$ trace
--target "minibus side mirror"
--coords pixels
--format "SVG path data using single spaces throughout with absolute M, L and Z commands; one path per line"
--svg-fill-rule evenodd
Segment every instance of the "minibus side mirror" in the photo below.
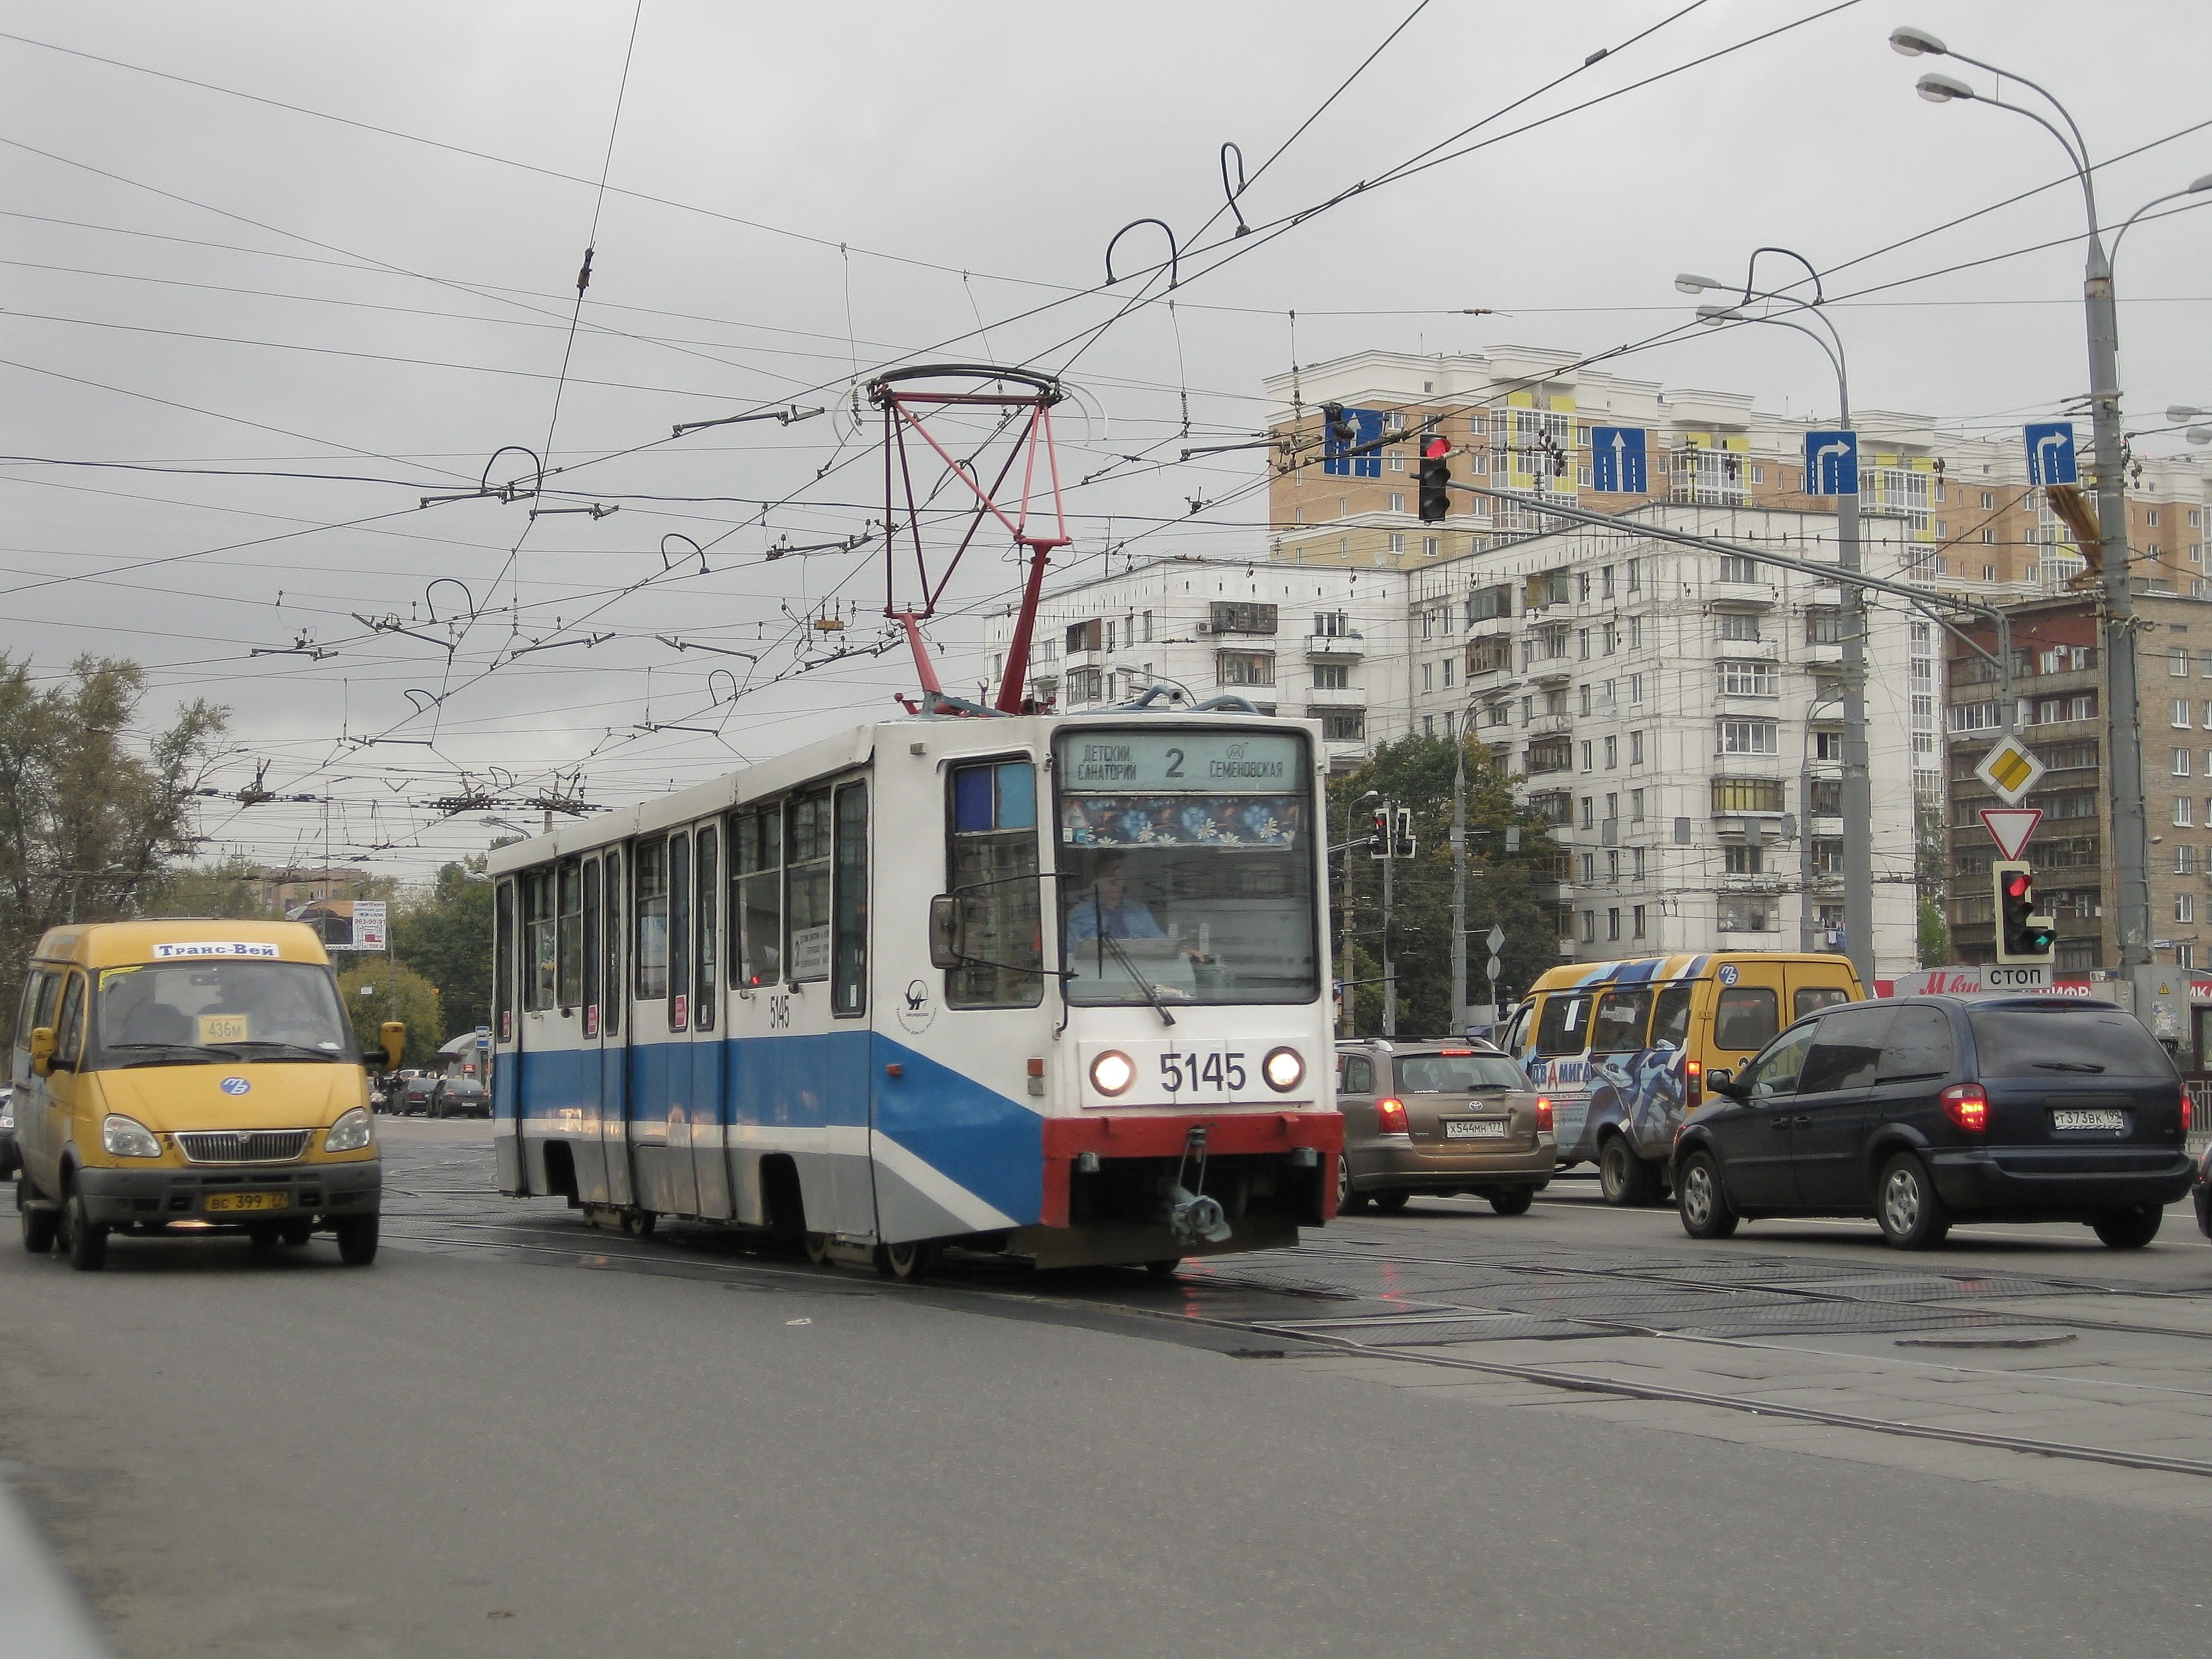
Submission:
M 386 1021 L 380 1026 L 380 1040 L 383 1058 L 386 1060 L 385 1070 L 396 1072 L 400 1068 L 404 1052 L 407 1030 L 405 1023 L 401 1021 Z
M 31 1034 L 29 1048 L 33 1073 L 43 1078 L 50 1074 L 57 1046 L 54 1029 L 48 1026 L 39 1026 Z
M 931 898 L 928 932 L 932 964 L 939 969 L 956 968 L 965 955 L 964 928 L 957 895 L 941 894 Z

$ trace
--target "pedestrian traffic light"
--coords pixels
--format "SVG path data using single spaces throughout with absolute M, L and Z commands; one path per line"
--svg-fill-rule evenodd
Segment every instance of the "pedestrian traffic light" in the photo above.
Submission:
M 1387 805 L 1377 805 L 1373 809 L 1371 823 L 1370 856 L 1377 860 L 1392 857 L 1392 809 Z
M 1413 829 L 1413 816 L 1410 807 L 1398 806 L 1394 811 L 1391 841 L 1391 856 L 1402 859 L 1410 859 L 1415 856 L 1417 847 Z
M 1438 523 L 1449 517 L 1449 444 L 1443 437 L 1431 433 L 1423 438 L 1418 477 L 1419 520 L 1425 523 Z
M 2055 924 L 2051 917 L 2038 913 L 2033 867 L 2026 863 L 2001 862 L 1993 866 L 1996 928 L 1996 961 L 2001 964 L 2048 964 L 2052 958 L 2055 943 Z

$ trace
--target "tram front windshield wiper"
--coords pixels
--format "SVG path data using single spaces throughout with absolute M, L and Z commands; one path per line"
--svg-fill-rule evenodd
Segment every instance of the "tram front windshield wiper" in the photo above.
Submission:
M 1168 1008 L 1159 988 L 1140 973 L 1119 940 L 1106 930 L 1099 890 L 1095 884 L 1091 895 L 1097 938 L 1103 945 L 1110 948 L 1118 963 L 1143 992 L 1166 1026 L 1172 1027 L 1177 1023 Z

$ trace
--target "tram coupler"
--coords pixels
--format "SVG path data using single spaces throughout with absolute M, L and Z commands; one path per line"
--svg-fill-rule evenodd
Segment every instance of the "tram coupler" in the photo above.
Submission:
M 1168 1194 L 1170 1230 L 1177 1243 L 1194 1246 L 1200 1243 L 1225 1243 L 1233 1234 L 1224 1209 L 1218 1200 L 1204 1194 L 1209 1127 L 1203 1123 L 1193 1125 L 1188 1132 L 1181 1160 Z M 1195 1157 L 1194 1193 L 1182 1185 L 1184 1170 Z

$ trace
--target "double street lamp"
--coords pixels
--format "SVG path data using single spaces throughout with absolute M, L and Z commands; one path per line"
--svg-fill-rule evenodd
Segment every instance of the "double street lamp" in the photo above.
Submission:
M 1863 984 L 1872 986 L 1875 977 L 1873 926 L 1872 811 L 1865 705 L 1863 591 L 1847 580 L 1842 586 L 1847 620 L 1843 631 L 1843 710 L 1841 805 L 1844 830 L 1844 921 L 1845 947 Z M 1697 316 L 1707 326 L 1743 321 L 1782 326 L 1813 338 L 1828 358 L 1837 375 L 1840 426 L 1848 430 L 1851 423 L 1846 357 L 1841 336 L 1821 307 L 1825 300 L 1819 272 L 1804 256 L 1781 247 L 1761 247 L 1752 253 L 1740 298 L 1733 303 L 1701 305 Z M 1838 504 L 1840 572 L 1856 574 L 1863 571 L 1859 497 L 1856 489 L 1841 493 Z M 1797 262 L 1812 284 L 1812 298 L 1804 300 L 1784 289 L 1763 290 L 1756 288 L 1759 257 L 1769 252 Z M 1692 295 L 1731 288 L 1709 277 L 1683 272 L 1674 280 L 1677 289 Z M 1808 471 L 1804 493 L 1813 494 L 1819 481 Z M 1810 802 L 1805 801 L 1805 833 L 1809 850 Z M 1801 903 L 1808 907 L 1813 902 L 1809 881 Z M 1783 310 L 1753 310 L 1754 304 Z
M 2121 966 L 2130 970 L 2152 963 L 2147 822 L 2142 783 L 2136 642 L 2127 538 L 2124 441 L 2117 368 L 2117 324 L 2111 261 L 2102 240 L 2087 146 L 2071 115 L 2053 94 L 2031 80 L 1949 47 L 1927 31 L 1902 26 L 1888 40 L 1901 55 L 1948 57 L 2030 89 L 2064 123 L 2064 131 L 2038 110 L 1976 89 L 1952 76 L 1923 75 L 1916 88 L 1923 99 L 1938 103 L 1973 101 L 2004 109 L 2033 121 L 2060 142 L 2081 186 L 2088 224 L 2084 285 L 2104 611 L 2102 634 L 2106 662 L 2113 850 Z M 2124 221 L 2112 246 L 2151 206 L 2212 188 L 2212 175 L 2205 175 L 2182 190 L 2158 197 Z

